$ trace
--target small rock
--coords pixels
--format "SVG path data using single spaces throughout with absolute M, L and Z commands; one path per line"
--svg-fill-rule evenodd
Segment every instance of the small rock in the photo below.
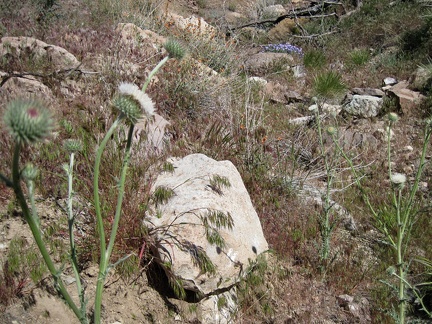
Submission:
M 363 118 L 375 117 L 378 116 L 381 111 L 383 104 L 383 100 L 382 98 L 366 95 L 353 95 L 352 100 L 343 106 L 343 110 L 349 114 L 355 116 Z
M 421 66 L 420 66 L 411 77 L 411 89 L 417 90 L 422 92 L 425 93 L 431 88 L 432 84 L 432 76 L 431 71 L 427 67 Z
M 68 276 L 64 275 L 63 277 L 62 275 L 62 278 L 66 285 L 69 285 L 77 281 L 76 280 L 74 277 L 70 276 Z
M 278 5 L 271 5 L 263 9 L 263 16 L 268 18 L 277 17 L 286 14 L 286 9 L 280 4 L 276 4 Z
M 385 92 L 379 89 L 369 88 L 353 88 L 352 90 L 353 94 L 362 95 L 366 95 L 379 97 L 383 97 L 385 94 Z
M 250 77 L 249 80 L 253 82 L 257 83 L 263 86 L 264 86 L 269 82 L 263 78 L 259 77 Z
M 303 116 L 305 117 L 300 117 L 288 120 L 289 125 L 290 124 L 297 125 L 303 125 L 307 124 L 315 119 L 315 116 Z
M 289 67 L 289 63 L 294 61 L 293 56 L 287 53 L 262 52 L 261 52 L 254 54 L 247 58 L 245 62 L 245 69 L 250 73 L 258 76 L 263 75 L 267 73 L 269 67 L 273 66 L 276 64 L 281 65 L 285 65 Z
M 340 294 L 337 298 L 337 300 L 339 304 L 339 306 L 344 307 L 348 306 L 348 304 L 353 302 L 354 298 L 352 296 L 345 294 L 341 295 Z
M 386 77 L 383 81 L 383 86 L 387 86 L 391 85 L 390 86 L 394 85 L 399 82 L 394 78 L 392 77 Z
M 298 102 L 303 102 L 304 100 L 304 99 L 300 94 L 295 91 L 287 91 L 284 95 L 286 100 L 287 100 L 288 105 L 289 103 Z
M 295 78 L 301 78 L 306 77 L 306 70 L 304 66 L 300 65 L 295 65 L 297 66 L 292 67 L 293 74 Z
M 332 105 L 324 103 L 320 106 L 321 110 L 322 113 L 326 114 L 335 115 L 339 114 L 342 109 L 343 108 L 339 105 Z M 313 111 L 317 109 L 318 106 L 315 104 L 313 105 L 311 105 L 308 109 L 309 111 Z

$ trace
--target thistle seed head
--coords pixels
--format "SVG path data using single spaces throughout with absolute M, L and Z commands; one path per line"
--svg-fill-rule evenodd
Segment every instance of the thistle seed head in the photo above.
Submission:
M 396 268 L 393 266 L 391 266 L 387 268 L 386 271 L 388 275 L 394 275 L 396 272 Z
M 74 153 L 82 151 L 82 143 L 80 140 L 72 139 L 67 139 L 69 140 L 65 140 L 63 144 L 65 149 L 71 153 Z
M 397 114 L 392 112 L 393 113 L 389 113 L 388 116 L 389 120 L 392 122 L 397 122 L 399 118 Z
M 395 188 L 400 190 L 403 189 L 404 186 L 406 181 L 406 177 L 404 174 L 398 173 L 392 173 L 391 178 L 392 179 L 390 179 Z
M 21 172 L 21 174 L 22 178 L 26 181 L 34 181 L 38 175 L 39 173 L 38 169 L 31 163 L 28 163 Z
M 145 114 L 148 118 L 154 114 L 154 107 L 153 103 L 147 94 L 140 90 L 135 84 L 129 83 L 121 83 L 119 86 L 119 94 L 114 98 L 113 103 L 114 107 L 129 120 L 132 124 L 136 124 L 137 121 Z
M 172 40 L 168 40 L 164 45 L 164 47 L 169 54 L 170 59 L 171 58 L 175 58 L 179 60 L 180 60 L 184 57 L 185 53 L 186 52 L 184 48 L 178 41 L 174 40 L 170 39 Z
M 331 127 L 326 128 L 328 129 L 326 130 L 328 135 L 332 136 L 336 134 L 337 130 L 335 127 L 329 126 Z
M 36 143 L 36 142 L 41 141 L 50 135 L 54 127 L 54 123 L 50 111 L 45 107 L 43 103 L 35 99 L 17 99 L 7 103 L 6 110 L 4 117 L 4 122 L 10 134 L 17 143 L 28 144 Z

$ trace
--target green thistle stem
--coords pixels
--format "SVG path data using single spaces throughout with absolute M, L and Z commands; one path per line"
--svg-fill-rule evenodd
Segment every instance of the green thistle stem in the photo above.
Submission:
M 107 264 L 106 255 L 106 248 L 105 235 L 102 214 L 101 216 L 99 189 L 99 184 L 100 164 L 103 152 L 109 139 L 110 139 L 114 131 L 124 117 L 122 113 L 114 122 L 102 141 L 97 151 L 94 170 L 94 201 L 97 224 L 97 229 L 99 233 L 100 247 L 100 256 L 99 271 L 96 290 L 94 312 L 94 323 L 99 324 L 101 321 L 101 310 L 103 286 L 105 281 Z
M 84 289 L 82 288 L 81 277 L 80 278 L 78 263 L 74 238 L 74 233 L 73 228 L 74 224 L 73 207 L 73 189 L 72 185 L 73 181 L 74 154 L 75 153 L 70 153 L 70 162 L 69 167 L 67 171 L 68 181 L 68 198 L 67 203 L 68 221 L 69 239 L 71 255 L 72 266 L 75 278 L 78 293 L 81 307 L 82 314 L 86 314 L 86 304 L 85 300 Z M 87 317 L 85 322 L 87 324 Z
M 144 85 L 143 86 L 142 91 L 145 92 L 150 82 L 153 77 L 164 64 L 168 61 L 169 57 L 170 56 L 167 56 L 159 62 L 157 66 L 151 71 Z
M 124 195 L 124 191 L 126 175 L 131 154 L 131 147 L 134 127 L 133 123 L 129 129 L 126 150 L 122 168 L 118 191 L 119 192 L 115 215 L 110 238 L 108 246 L 106 253 L 106 261 L 108 265 L 108 263 L 113 249 L 118 227 L 121 214 L 122 204 L 123 199 Z
M 30 228 L 36 243 L 49 270 L 54 280 L 56 288 L 65 300 L 65 301 L 82 323 L 85 323 L 85 316 L 76 305 L 67 291 L 62 280 L 61 280 L 59 271 L 56 268 L 42 239 L 38 224 L 32 216 L 23 193 L 20 183 L 19 158 L 21 149 L 21 143 L 17 142 L 15 145 L 12 167 L 12 179 L 14 192 L 18 200 L 23 213 L 24 217 Z
M 0 180 L 4 182 L 7 187 L 13 188 L 13 184 L 12 181 L 7 178 L 7 177 L 0 173 Z
M 323 210 L 322 214 L 319 219 L 320 231 L 322 242 L 321 251 L 320 255 L 321 261 L 325 261 L 329 258 L 330 252 L 331 235 L 334 228 L 335 222 L 330 219 L 332 206 L 331 205 L 331 189 L 333 184 L 334 176 L 334 171 L 332 167 L 330 159 L 327 154 L 324 143 L 323 138 L 323 132 L 321 122 L 320 112 L 321 104 L 318 104 L 315 114 L 317 122 L 318 136 L 319 140 L 320 152 L 323 159 L 324 159 L 325 171 L 327 178 L 325 197 Z
M 30 200 L 32 217 L 37 225 L 39 230 L 40 230 L 40 222 L 36 209 L 34 195 L 34 183 L 32 180 L 28 180 L 27 182 L 28 194 Z
M 394 193 L 395 204 L 396 202 L 397 224 L 397 266 L 399 273 L 399 322 L 403 324 L 405 321 L 405 312 L 406 308 L 405 295 L 405 279 L 404 262 L 404 258 L 402 252 L 402 245 L 404 237 L 404 230 L 403 221 L 401 218 L 401 188 L 398 191 L 397 199 Z

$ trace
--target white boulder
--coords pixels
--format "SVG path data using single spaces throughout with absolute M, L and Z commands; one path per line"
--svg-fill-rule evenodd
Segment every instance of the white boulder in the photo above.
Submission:
M 230 161 L 216 161 L 202 154 L 193 154 L 180 159 L 171 159 L 173 171 L 160 174 L 152 187 L 152 193 L 164 191 L 169 194 L 163 201 L 155 199 L 146 218 L 146 224 L 154 241 L 156 258 L 167 273 L 169 278 L 173 276 L 180 281 L 185 289 L 194 291 L 204 297 L 224 289 L 228 289 L 239 281 L 251 262 L 260 254 L 268 250 L 268 245 L 264 237 L 259 218 L 254 208 L 238 171 Z M 203 251 L 215 267 L 215 271 L 204 271 L 197 258 L 199 255 L 204 256 Z M 224 242 L 224 246 L 210 243 L 208 238 L 217 231 Z M 224 215 L 232 224 L 232 228 L 220 226 L 224 223 L 220 215 Z M 204 223 L 209 225 L 206 230 Z
M 355 116 L 363 118 L 376 117 L 381 112 L 383 104 L 383 99 L 379 97 L 372 96 L 366 95 L 353 95 L 352 100 L 343 106 L 343 110 L 349 114 Z

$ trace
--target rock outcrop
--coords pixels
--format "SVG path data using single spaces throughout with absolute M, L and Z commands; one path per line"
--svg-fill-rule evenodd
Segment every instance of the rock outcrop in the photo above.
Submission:
M 69 69 L 78 67 L 80 63 L 75 56 L 63 48 L 58 46 L 48 44 L 42 41 L 29 37 L 2 37 L 0 45 L 0 59 L 7 59 L 12 56 L 17 58 L 24 57 L 28 58 L 30 56 L 35 60 L 46 59 L 59 69 Z

